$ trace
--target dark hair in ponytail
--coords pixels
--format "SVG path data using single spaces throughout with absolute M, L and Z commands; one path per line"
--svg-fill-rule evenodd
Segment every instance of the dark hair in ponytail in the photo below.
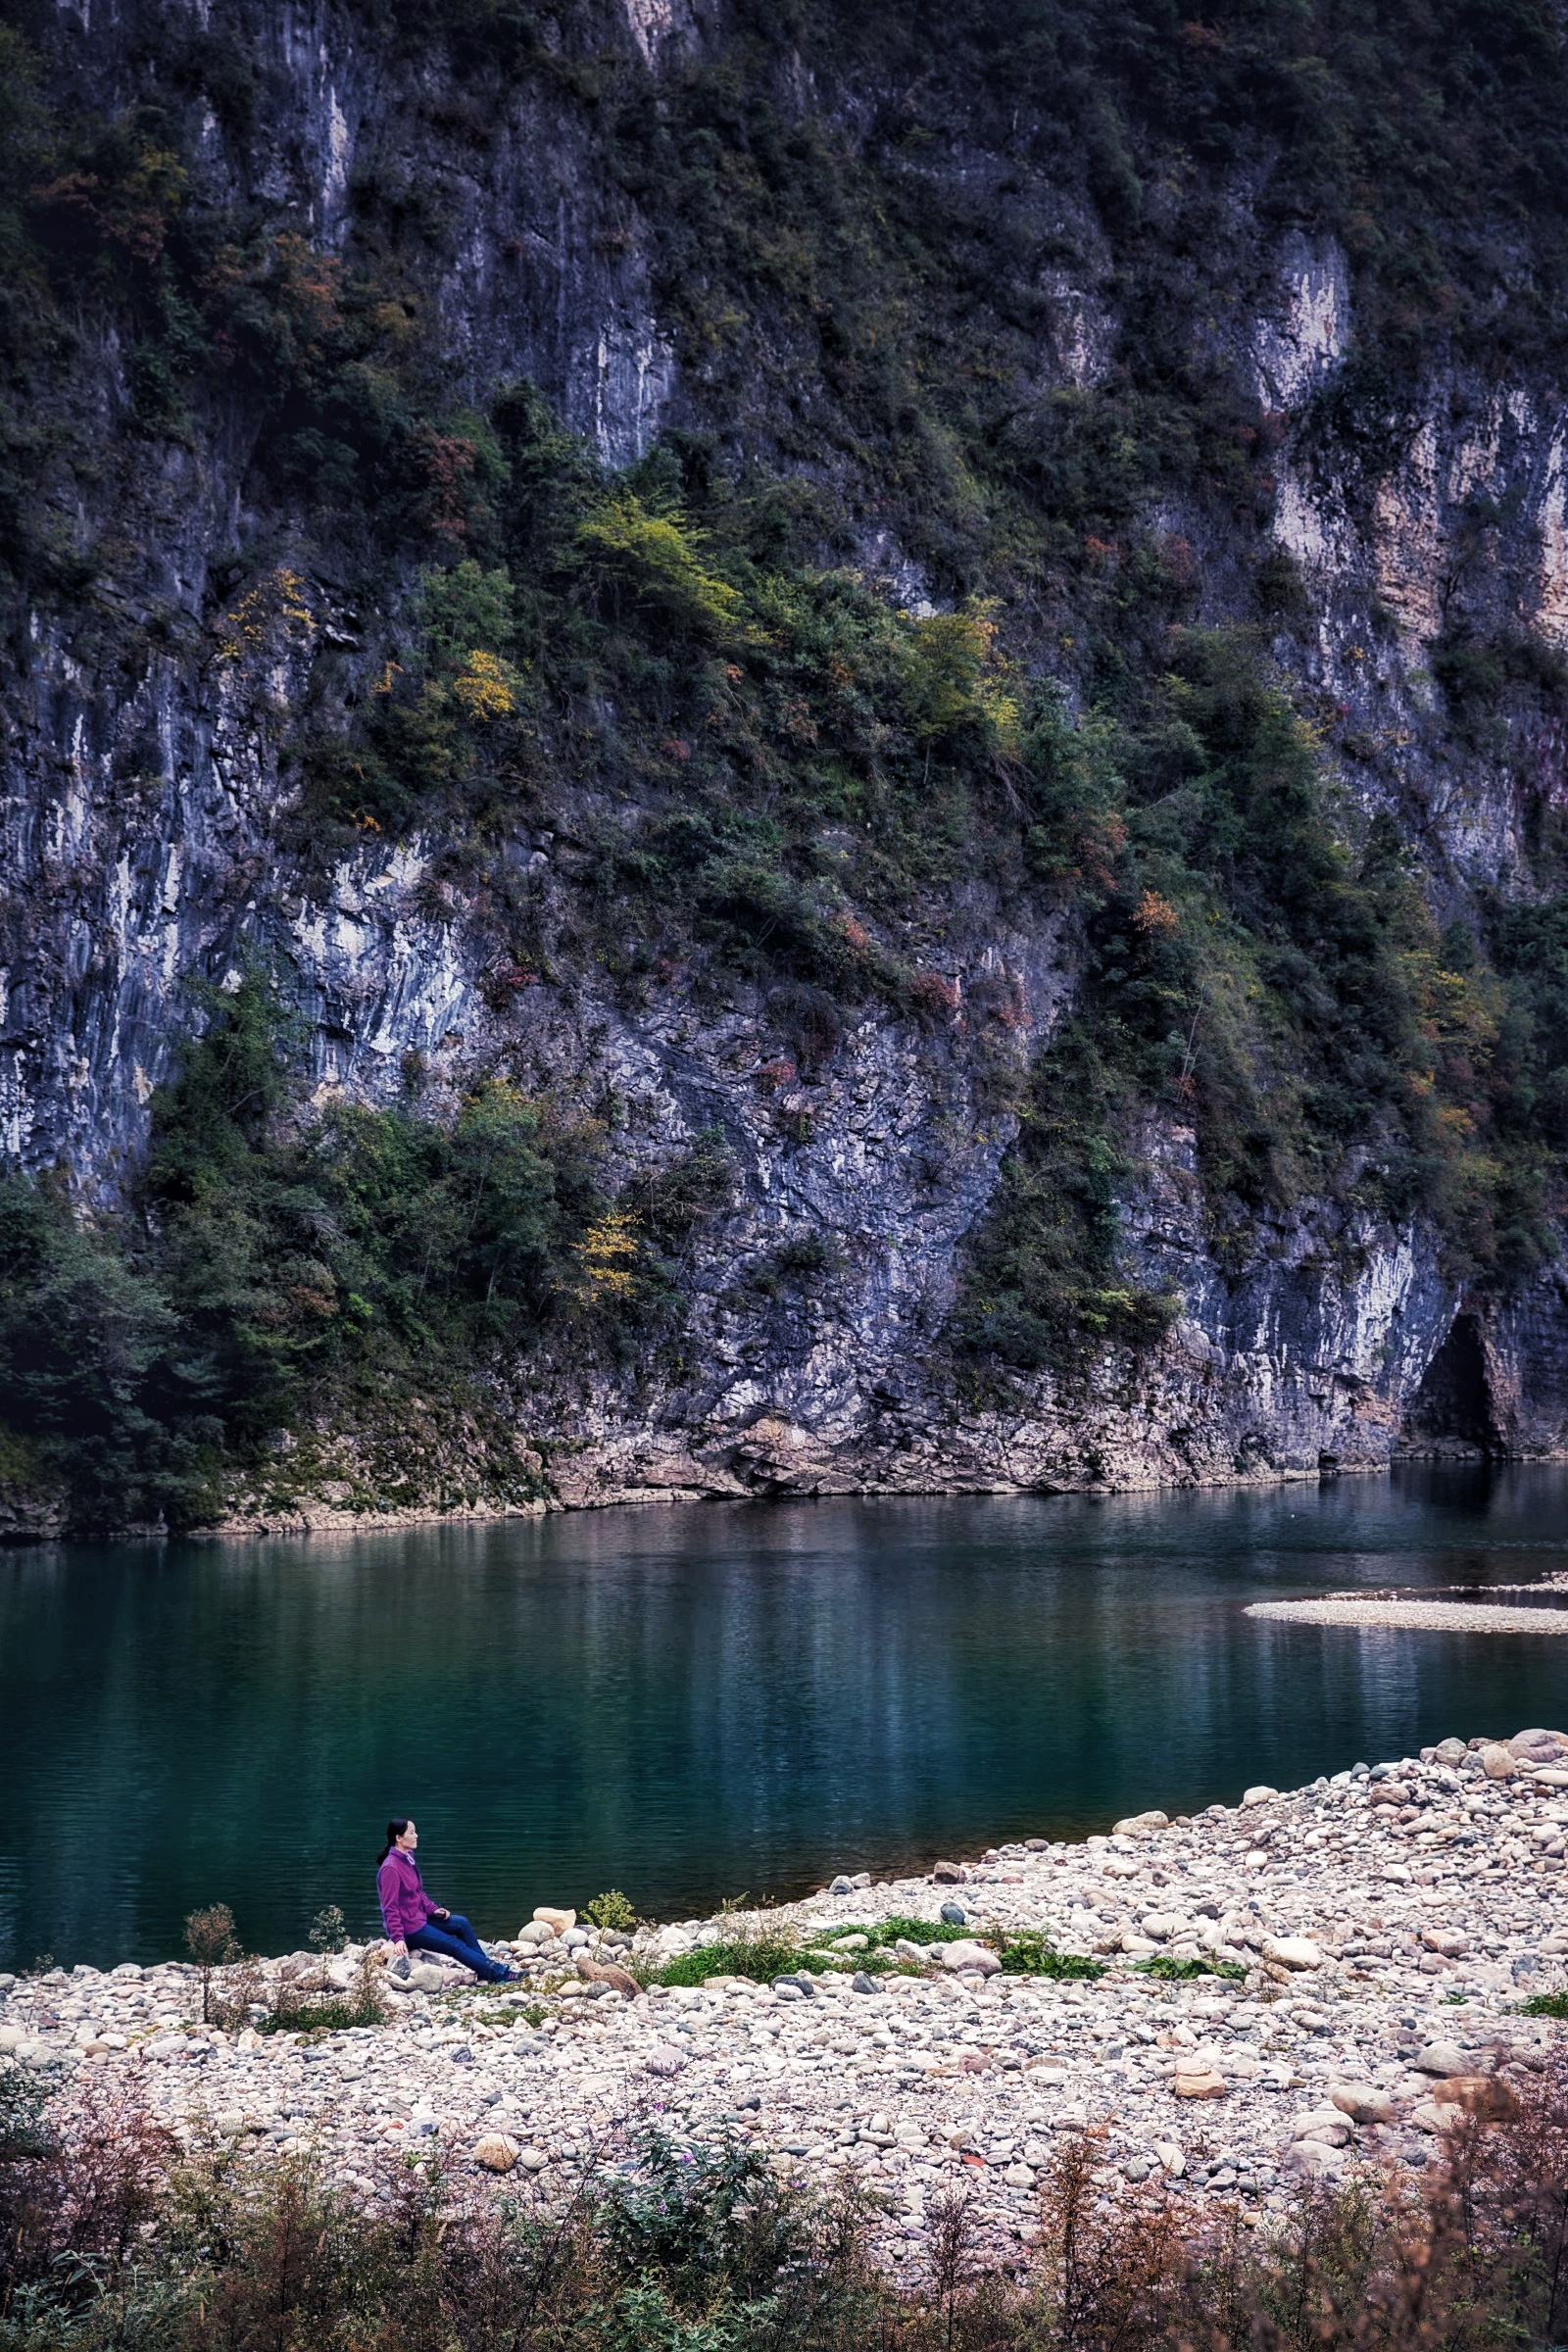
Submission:
M 387 1841 L 376 1858 L 376 1865 L 378 1869 L 397 1841 L 407 1831 L 410 1825 L 409 1817 L 391 1819 L 388 1823 L 386 1834 Z

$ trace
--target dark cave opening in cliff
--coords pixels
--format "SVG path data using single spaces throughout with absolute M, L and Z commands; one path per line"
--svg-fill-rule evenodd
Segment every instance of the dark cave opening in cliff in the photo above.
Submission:
M 1494 1406 L 1489 1372 L 1479 1320 L 1474 1313 L 1460 1312 L 1430 1364 L 1413 1400 L 1407 1420 L 1408 1439 L 1419 1446 L 1466 1446 L 1478 1447 L 1490 1455 L 1504 1451 Z

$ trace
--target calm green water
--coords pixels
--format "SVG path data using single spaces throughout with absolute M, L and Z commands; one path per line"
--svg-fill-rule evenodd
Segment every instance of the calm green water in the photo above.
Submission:
M 882 1869 L 1017 1835 L 1079 1833 L 1145 1804 L 1191 1810 L 1261 1778 L 1283 1786 L 1442 1737 L 1568 1721 L 1568 1640 L 1361 1633 L 1248 1620 L 1246 1601 L 1353 1584 L 1511 1582 L 1568 1568 L 1568 1476 L 1547 1471 L 1416 1474 L 1318 1487 L 1105 1500 L 988 1498 L 644 1509 L 342 1540 L 56 1547 L 0 1554 L 0 1964 L 155 1957 L 174 1952 L 187 1910 L 225 1898 L 253 1948 L 292 1948 L 320 1905 L 336 1899 L 361 1930 L 373 1924 L 372 1859 L 389 1810 L 416 1815 L 427 1884 L 488 1933 L 511 1933 L 545 1898 L 578 1903 L 609 1885 L 663 1917 L 705 1912 L 722 1895 L 799 1892 L 839 1869 Z

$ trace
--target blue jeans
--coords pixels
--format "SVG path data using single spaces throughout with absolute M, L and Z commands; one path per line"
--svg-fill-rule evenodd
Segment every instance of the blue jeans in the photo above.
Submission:
M 461 1915 L 450 1914 L 445 1921 L 431 1922 L 404 1938 L 410 1950 L 426 1950 L 460 1963 L 487 1982 L 509 1981 L 512 1971 L 492 1961 L 484 1952 L 468 1920 Z

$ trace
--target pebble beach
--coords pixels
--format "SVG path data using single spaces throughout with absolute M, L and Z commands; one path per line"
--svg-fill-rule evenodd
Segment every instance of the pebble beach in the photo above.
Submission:
M 1294 1791 L 1257 1787 L 1190 1820 L 1147 1812 L 1077 1843 L 1029 1838 L 892 1882 L 846 1874 L 800 1904 L 604 1936 L 544 1901 L 508 1950 L 523 1981 L 499 1988 L 421 1963 L 400 1984 L 371 1959 L 386 2014 L 380 2024 L 308 2034 L 203 2026 L 198 1972 L 180 1964 L 0 1978 L 0 2065 L 23 2068 L 66 2107 L 96 2085 L 129 2093 L 188 2144 L 229 2142 L 242 2160 L 282 2150 L 311 2155 L 348 2195 L 373 2196 L 389 2163 L 437 2145 L 479 2193 L 546 2201 L 566 2196 L 597 2169 L 629 2161 L 649 2126 L 692 2143 L 728 2135 L 757 2145 L 778 2171 L 828 2186 L 851 2173 L 877 2194 L 890 2257 L 918 2257 L 934 2199 L 960 2186 L 993 2252 L 1028 2245 L 1038 2222 L 1037 2185 L 1063 2134 L 1086 2135 L 1107 2184 L 1159 2182 L 1198 2211 L 1220 2197 L 1264 2221 L 1301 2178 L 1335 2176 L 1368 2160 L 1424 2168 L 1463 2111 L 1506 2112 L 1518 2082 L 1544 2068 L 1564 2028 L 1523 2004 L 1568 1982 L 1568 1736 L 1530 1730 L 1507 1740 L 1450 1740 L 1414 1757 L 1358 1763 Z M 763 1932 L 836 1958 L 836 1969 L 632 1990 L 628 1973 Z M 894 1946 L 906 1974 L 874 1976 L 856 1966 L 858 1933 L 886 1920 L 939 1921 L 945 1912 L 958 1939 Z M 1102 1968 L 1083 1981 L 1012 1973 L 997 1954 L 1021 1930 Z M 325 1963 L 332 1986 L 348 1989 L 368 1955 L 355 1945 Z M 322 1966 L 304 1952 L 264 1964 L 270 1986 Z

